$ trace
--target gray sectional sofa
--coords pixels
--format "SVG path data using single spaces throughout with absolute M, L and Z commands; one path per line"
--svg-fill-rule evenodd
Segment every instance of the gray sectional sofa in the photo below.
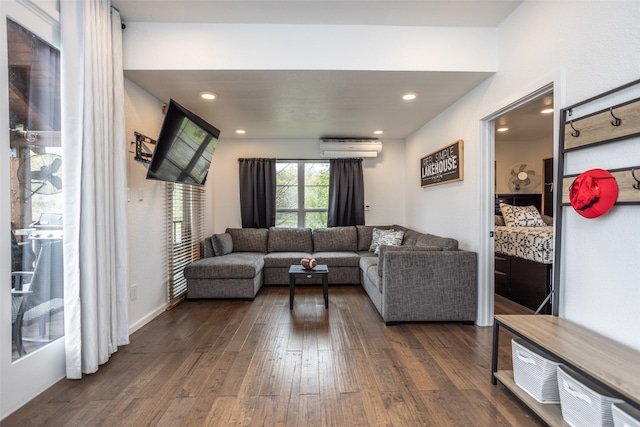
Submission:
M 215 298 L 240 298 L 253 300 L 262 285 L 289 285 L 288 269 L 293 264 L 298 264 L 302 258 L 315 257 L 319 264 L 327 264 L 329 268 L 329 284 L 361 284 L 386 323 L 413 321 L 453 321 L 474 322 L 476 317 L 477 295 L 477 253 L 457 249 L 459 243 L 454 239 L 425 234 L 400 226 L 360 226 L 338 227 L 311 230 L 290 228 L 248 229 L 228 228 L 225 233 L 217 234 L 205 239 L 204 258 L 190 264 L 184 268 L 188 299 Z M 384 239 L 384 234 L 402 238 L 389 245 Z M 373 250 L 377 239 L 381 239 L 377 255 Z M 379 230 L 395 230 L 390 233 Z

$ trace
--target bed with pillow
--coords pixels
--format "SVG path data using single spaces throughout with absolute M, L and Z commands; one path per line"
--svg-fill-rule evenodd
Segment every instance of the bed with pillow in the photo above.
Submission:
M 551 291 L 551 272 L 553 260 L 553 218 L 540 214 L 541 194 L 512 194 L 510 195 L 498 195 L 496 199 L 495 250 L 495 291 L 499 294 L 533 310 L 537 310 Z M 550 313 L 551 306 L 548 301 L 541 309 L 541 313 Z

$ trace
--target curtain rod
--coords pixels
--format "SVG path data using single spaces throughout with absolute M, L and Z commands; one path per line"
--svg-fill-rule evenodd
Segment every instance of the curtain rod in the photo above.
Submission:
M 327 161 L 327 162 L 331 159 L 325 158 L 321 158 L 317 159 L 309 158 L 304 159 L 294 158 L 275 158 L 276 161 Z M 238 158 L 238 161 L 245 159 L 256 159 L 254 158 Z M 260 159 L 272 159 L 270 158 L 265 158 L 261 157 Z

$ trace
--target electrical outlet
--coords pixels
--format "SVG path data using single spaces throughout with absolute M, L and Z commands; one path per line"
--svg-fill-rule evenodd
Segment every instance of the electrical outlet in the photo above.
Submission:
M 137 299 L 137 284 L 132 284 L 130 287 L 130 300 L 132 301 Z

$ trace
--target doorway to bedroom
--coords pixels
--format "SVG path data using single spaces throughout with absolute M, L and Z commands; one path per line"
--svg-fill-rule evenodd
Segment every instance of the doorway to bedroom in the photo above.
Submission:
M 553 88 L 549 87 L 506 109 L 494 118 L 494 180 L 493 184 L 494 234 L 494 313 L 551 313 L 552 270 L 553 256 L 553 223 L 554 201 L 553 193 L 554 137 L 554 103 Z

